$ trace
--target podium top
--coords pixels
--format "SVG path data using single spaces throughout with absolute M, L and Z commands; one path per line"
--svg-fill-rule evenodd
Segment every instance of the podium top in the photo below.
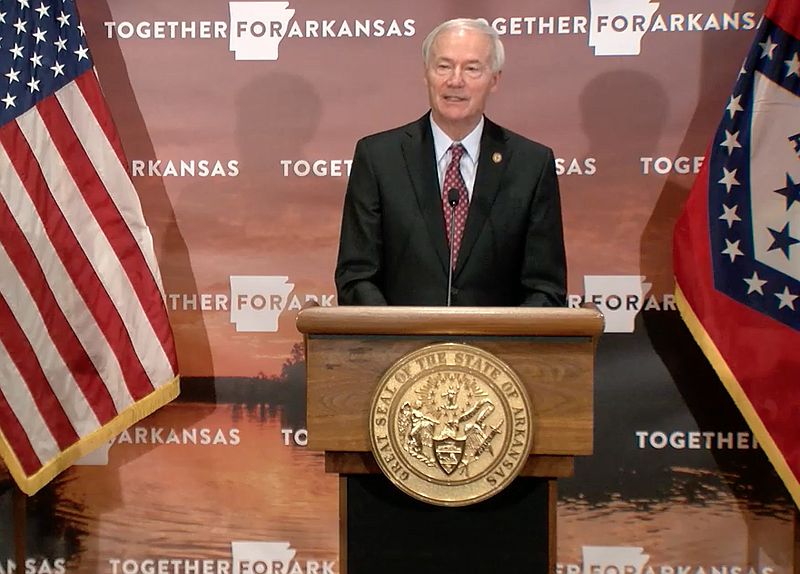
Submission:
M 325 307 L 314 306 L 300 311 L 297 318 L 297 329 L 302 333 L 310 335 L 467 335 L 490 336 L 577 336 L 598 337 L 603 329 L 603 316 L 597 309 L 583 308 L 480 307 L 416 307 L 394 306 L 359 306 Z

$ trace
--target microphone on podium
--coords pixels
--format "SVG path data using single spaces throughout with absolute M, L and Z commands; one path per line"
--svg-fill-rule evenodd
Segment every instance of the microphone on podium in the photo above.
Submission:
M 447 307 L 451 306 L 452 282 L 452 276 L 454 260 L 454 247 L 455 217 L 455 210 L 459 202 L 459 193 L 457 188 L 450 188 L 447 192 L 447 201 L 451 208 L 450 221 L 449 258 L 448 273 L 447 296 Z

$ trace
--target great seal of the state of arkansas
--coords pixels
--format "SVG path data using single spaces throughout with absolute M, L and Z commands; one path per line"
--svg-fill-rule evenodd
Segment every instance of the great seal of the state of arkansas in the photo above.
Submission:
M 374 456 L 384 474 L 404 492 L 427 503 L 443 506 L 464 506 L 485 500 L 506 487 L 519 473 L 527 461 L 532 441 L 532 410 L 527 393 L 519 378 L 509 366 L 492 354 L 471 345 L 455 343 L 443 343 L 424 347 L 401 358 L 386 371 L 377 385 L 370 411 L 370 437 Z

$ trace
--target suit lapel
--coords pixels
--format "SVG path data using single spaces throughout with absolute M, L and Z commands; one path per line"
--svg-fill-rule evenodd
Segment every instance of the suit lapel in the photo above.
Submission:
M 463 269 L 487 219 L 500 188 L 501 177 L 510 158 L 511 152 L 502 129 L 487 118 L 485 122 L 484 129 L 481 139 L 481 148 L 475 182 L 456 267 L 454 271 L 455 277 Z
M 407 137 L 401 144 L 403 154 L 414 191 L 422 216 L 425 221 L 435 250 L 445 272 L 449 261 L 449 255 L 440 196 L 433 140 L 428 113 L 418 121 L 410 125 L 406 133 Z

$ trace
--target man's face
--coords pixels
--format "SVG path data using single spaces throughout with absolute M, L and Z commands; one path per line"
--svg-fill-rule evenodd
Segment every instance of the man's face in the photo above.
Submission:
M 484 111 L 489 94 L 496 89 L 500 72 L 492 73 L 490 65 L 491 41 L 486 35 L 476 31 L 463 29 L 444 32 L 437 37 L 431 48 L 430 60 L 426 66 L 424 79 L 427 86 L 430 104 L 434 120 L 444 129 L 451 127 L 471 128 L 476 125 Z

